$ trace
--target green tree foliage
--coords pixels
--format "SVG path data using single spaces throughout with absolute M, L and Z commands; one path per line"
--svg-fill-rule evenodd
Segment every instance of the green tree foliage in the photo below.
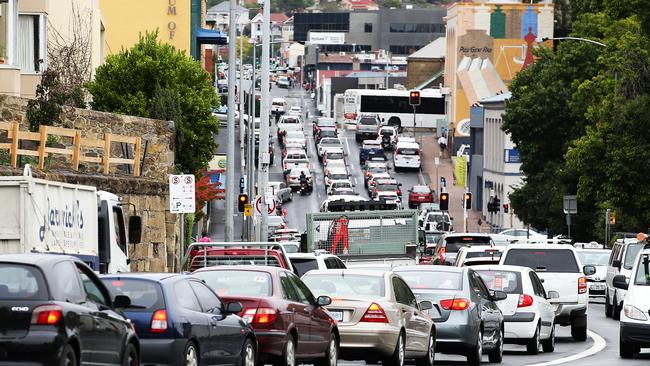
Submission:
M 61 81 L 59 73 L 50 69 L 46 69 L 41 76 L 41 81 L 36 88 L 36 98 L 29 101 L 27 107 L 26 116 L 29 122 L 31 131 L 38 131 L 40 125 L 53 125 L 61 123 L 60 116 L 63 110 L 61 106 L 70 106 L 74 107 L 85 108 L 84 93 L 82 87 L 67 88 Z
M 315 1 L 313 0 L 280 0 L 276 1 L 271 1 L 271 8 L 272 12 L 295 13 L 302 9 L 305 9 L 314 5 Z
M 211 114 L 211 109 L 219 104 L 216 94 L 210 80 L 210 75 L 202 69 L 198 62 L 193 60 L 170 45 L 160 43 L 157 39 L 157 31 L 141 37 L 138 43 L 130 49 L 108 57 L 105 64 L 97 68 L 94 80 L 88 84 L 88 90 L 93 95 L 92 107 L 97 110 L 175 121 L 177 131 L 176 152 L 175 156 L 178 169 L 186 173 L 197 173 L 211 159 L 216 147 L 212 134 L 218 132 L 218 122 Z

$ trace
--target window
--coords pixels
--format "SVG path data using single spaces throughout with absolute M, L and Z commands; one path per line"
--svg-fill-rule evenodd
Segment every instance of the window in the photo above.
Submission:
M 368 33 L 372 33 L 373 29 L 373 27 L 372 23 L 365 23 L 364 26 L 364 32 Z
M 417 307 L 417 300 L 408 286 L 403 280 L 397 277 L 393 277 L 392 281 L 395 293 L 396 301 L 404 305 L 418 308 Z
M 201 279 L 220 296 L 256 296 L 267 297 L 272 295 L 272 284 L 271 275 L 265 272 L 257 271 L 234 270 L 195 272 L 195 276 Z
M 84 300 L 85 296 L 78 280 L 78 276 L 76 268 L 71 262 L 64 261 L 57 263 L 54 267 L 54 271 L 57 273 L 58 287 L 62 292 L 63 300 L 66 301 L 75 303 Z
M 104 293 L 98 285 L 98 280 L 91 274 L 86 273 L 86 270 L 78 266 L 77 267 L 78 273 L 82 280 L 82 283 L 86 293 L 86 300 L 93 303 L 101 305 L 107 305 L 109 300 L 105 297 Z
M 47 287 L 45 284 L 42 273 L 35 267 L 25 265 L 17 264 L 2 263 L 0 266 L 0 300 L 47 300 Z
M 444 33 L 444 26 L 441 24 L 415 23 L 390 23 L 390 32 L 393 33 Z
M 18 36 L 19 40 L 18 47 L 18 64 L 22 72 L 38 72 L 42 71 L 45 54 L 45 19 L 42 15 L 20 14 L 18 20 Z
M 317 259 L 313 258 L 293 258 L 291 261 L 295 268 L 298 275 L 301 276 L 308 272 L 308 271 L 318 269 L 318 264 Z
M 361 96 L 360 110 L 364 113 L 404 113 L 413 114 L 413 108 L 409 103 L 408 96 L 375 96 L 367 95 L 365 96 Z M 421 105 L 416 107 L 416 112 L 423 114 L 445 114 L 444 103 L 444 98 L 436 98 L 429 97 L 425 98 L 421 98 Z
M 200 282 L 196 281 L 191 281 L 190 284 L 195 293 L 204 312 L 220 313 L 222 309 L 222 304 L 219 298 L 204 284 Z
M 201 308 L 199 304 L 195 294 L 190 286 L 188 281 L 179 281 L 174 285 L 175 297 L 178 301 L 178 303 L 182 308 L 193 311 L 200 312 Z
M 337 273 L 329 274 L 318 274 L 310 275 L 309 273 L 304 276 L 302 280 L 314 293 L 321 294 L 326 294 L 332 297 L 360 296 L 372 298 L 383 297 L 385 293 L 383 277 L 367 275 L 348 275 L 342 276 L 338 270 Z
M 280 281 L 283 292 L 283 297 L 288 300 L 296 302 L 300 302 L 300 298 L 295 287 L 292 284 L 292 282 L 284 272 L 280 276 Z
M 519 272 L 500 270 L 479 270 L 478 273 L 488 287 L 493 290 L 499 290 L 511 294 L 522 293 L 521 278 Z
M 120 249 L 121 249 L 123 253 L 127 253 L 126 242 L 126 236 L 125 229 L 123 224 L 124 222 L 122 209 L 119 207 L 113 207 L 113 224 L 115 232 L 117 244 Z
M 159 284 L 153 281 L 140 279 L 112 278 L 102 278 L 102 281 L 109 290 L 113 298 L 118 295 L 123 295 L 128 296 L 131 300 L 133 307 L 128 310 L 131 312 L 149 312 L 152 310 L 163 308 L 165 306 L 161 288 Z
M 535 295 L 545 298 L 546 297 L 546 293 L 544 288 L 536 273 L 534 272 L 529 272 L 529 275 L 531 280 Z
M 637 255 L 641 250 L 643 248 L 643 244 L 639 243 L 634 243 L 636 244 L 629 244 L 626 249 L 625 252 L 625 257 L 623 263 L 623 267 L 628 270 L 633 268 L 634 263 L 635 258 L 636 260 Z
M 576 273 L 580 272 L 574 253 L 568 249 L 553 249 L 549 250 L 543 249 L 513 249 L 508 252 L 503 264 L 510 265 L 518 265 L 530 268 L 537 271 L 564 273 Z
M 639 257 L 639 261 L 637 265 L 637 270 L 635 279 L 634 284 L 641 286 L 650 286 L 650 255 L 646 254 L 643 254 Z
M 293 275 L 289 275 L 289 277 L 293 283 L 296 289 L 296 291 L 302 303 L 307 305 L 311 305 L 315 304 L 315 300 L 313 295 L 309 289 L 297 276 Z
M 481 278 L 477 273 L 473 271 L 469 273 L 469 280 L 471 288 L 475 291 L 476 294 L 485 298 L 489 298 L 489 291 Z

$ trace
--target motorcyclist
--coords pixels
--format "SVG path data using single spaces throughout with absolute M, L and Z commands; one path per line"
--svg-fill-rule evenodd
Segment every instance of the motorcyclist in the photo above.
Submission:
M 300 186 L 303 187 L 303 183 L 306 190 L 307 186 L 307 182 L 308 184 L 307 177 L 304 171 L 301 171 L 300 178 L 299 176 Z

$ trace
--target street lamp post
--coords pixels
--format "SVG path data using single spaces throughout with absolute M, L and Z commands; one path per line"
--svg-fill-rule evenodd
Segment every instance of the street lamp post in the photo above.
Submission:
M 236 25 L 236 1 L 230 0 L 229 25 L 229 32 L 228 49 L 229 53 L 228 88 L 228 110 L 227 115 L 228 119 L 227 136 L 227 174 L 226 197 L 225 242 L 232 242 L 234 238 L 234 219 L 235 213 L 234 209 L 235 201 L 235 164 L 234 160 L 235 154 L 235 90 L 236 68 L 236 36 L 237 32 Z
M 268 183 L 270 158 L 268 153 L 269 147 L 269 121 L 270 91 L 268 87 L 270 84 L 270 16 L 271 11 L 270 0 L 264 0 L 263 11 L 262 36 L 261 85 L 261 104 L 260 115 L 261 119 L 260 128 L 260 137 L 259 152 L 260 156 L 259 165 L 259 190 L 262 197 L 261 204 L 260 236 L 259 241 L 265 242 L 268 238 L 268 198 L 273 199 L 273 197 L 267 197 L 266 192 Z

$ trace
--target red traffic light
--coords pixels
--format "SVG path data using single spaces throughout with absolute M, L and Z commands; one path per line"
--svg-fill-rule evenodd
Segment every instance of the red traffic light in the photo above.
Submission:
M 420 91 L 414 90 L 412 91 L 410 91 L 409 97 L 409 101 L 410 105 L 415 106 L 421 105 L 420 104 Z

